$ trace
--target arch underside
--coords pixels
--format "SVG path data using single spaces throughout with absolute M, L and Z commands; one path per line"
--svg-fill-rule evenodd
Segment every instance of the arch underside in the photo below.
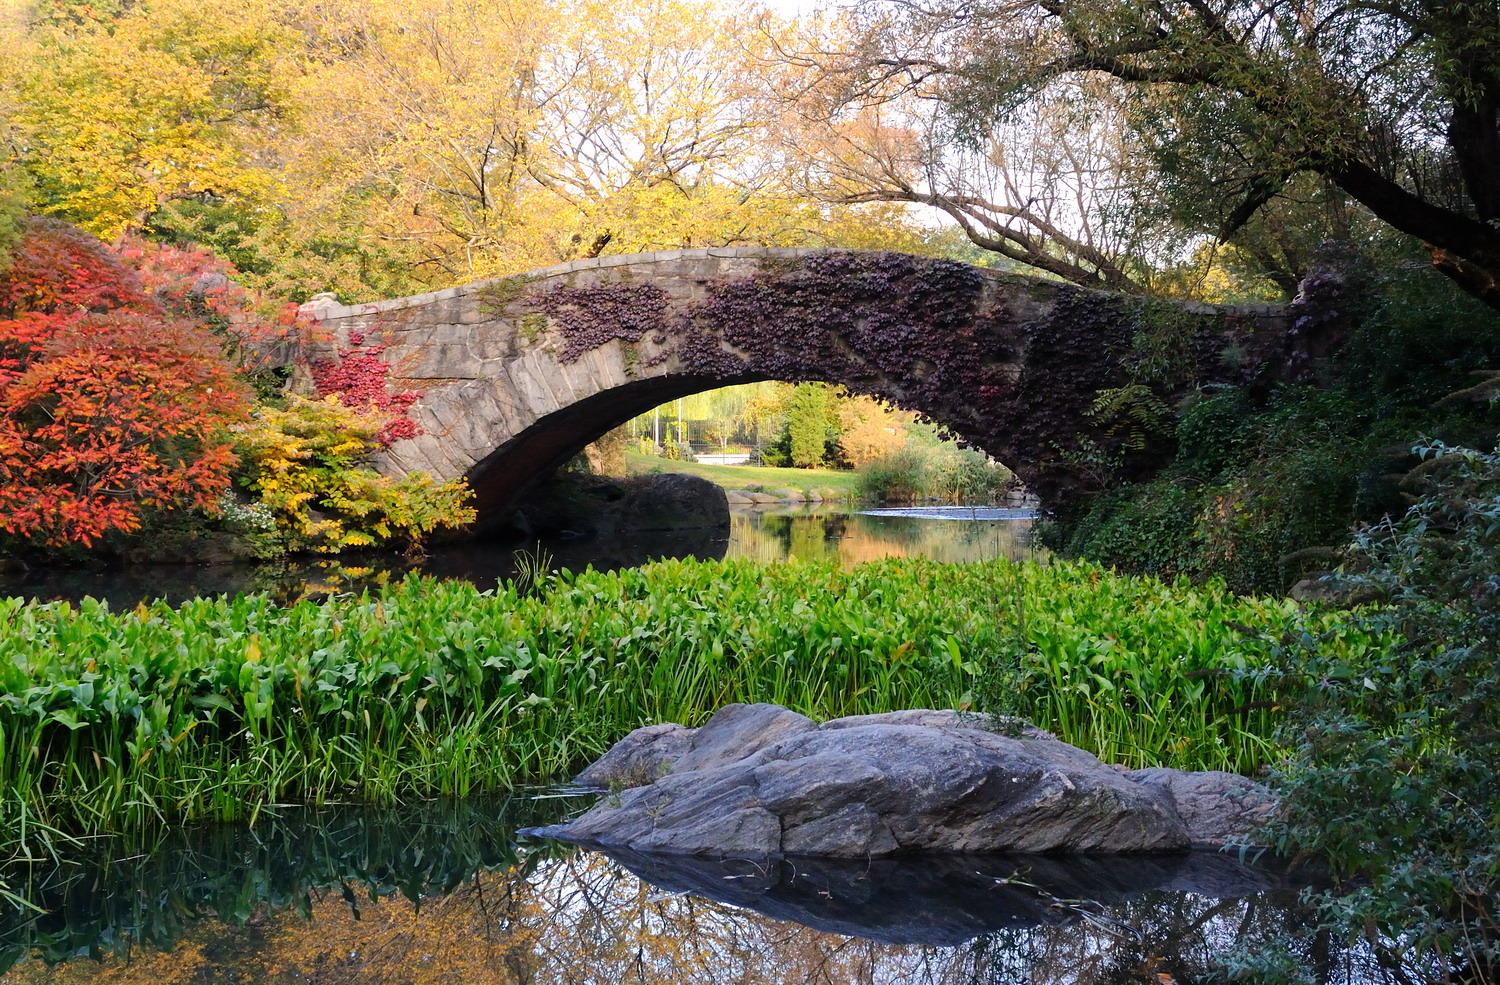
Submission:
M 467 473 L 481 530 L 504 524 L 515 505 L 591 443 L 633 419 L 673 400 L 724 387 L 771 380 L 779 378 L 747 371 L 737 375 L 668 374 L 640 379 L 601 391 L 544 416 L 481 459 Z M 935 421 L 966 442 L 988 451 L 939 412 L 936 416 L 927 408 L 916 406 L 881 387 L 858 382 L 802 376 L 782 383 L 820 382 L 848 387 L 851 391 L 875 396 Z
M 596 393 L 544 417 L 511 438 L 473 466 L 468 475 L 481 528 L 504 520 L 506 512 L 520 499 L 604 434 L 663 404 L 679 398 L 722 387 L 761 381 L 766 378 L 750 374 L 728 378 L 688 374 L 671 374 L 637 380 Z

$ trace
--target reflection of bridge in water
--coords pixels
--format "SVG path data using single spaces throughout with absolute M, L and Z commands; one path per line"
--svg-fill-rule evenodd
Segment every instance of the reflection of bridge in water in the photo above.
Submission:
M 1289 320 L 1282 308 L 1178 305 L 1081 290 L 1070 285 L 904 254 L 731 248 L 666 252 L 581 261 L 513 277 L 368 305 L 341 306 L 324 297 L 304 307 L 320 328 L 306 361 L 363 345 L 381 344 L 400 384 L 424 393 L 412 414 L 426 433 L 391 446 L 380 465 L 390 471 L 423 470 L 441 478 L 468 476 L 483 518 L 496 515 L 545 475 L 610 429 L 670 400 L 717 387 L 760 380 L 821 380 L 840 384 L 925 414 L 1012 468 L 1044 501 L 1068 485 L 1074 468 L 1068 456 L 1100 390 L 1128 384 L 1132 345 L 1142 327 L 1163 323 L 1200 381 L 1239 376 L 1241 360 L 1286 338 Z M 1154 467 L 1154 450 L 1121 447 L 1125 476 Z

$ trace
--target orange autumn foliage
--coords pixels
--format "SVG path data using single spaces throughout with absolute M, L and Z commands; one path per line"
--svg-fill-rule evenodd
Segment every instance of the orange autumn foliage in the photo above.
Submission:
M 232 458 L 226 427 L 247 414 L 246 394 L 211 334 L 149 292 L 141 276 L 104 245 L 73 228 L 51 220 L 31 220 L 11 266 L 0 275 L 0 530 L 44 545 L 91 544 L 110 532 L 138 530 L 144 510 L 211 506 L 228 486 Z

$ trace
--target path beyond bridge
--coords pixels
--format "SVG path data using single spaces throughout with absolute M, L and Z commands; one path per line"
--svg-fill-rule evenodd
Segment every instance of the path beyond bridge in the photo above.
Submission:
M 384 472 L 421 470 L 443 479 L 468 477 L 483 523 L 499 518 L 530 487 L 609 430 L 666 401 L 716 387 L 762 380 L 830 381 L 922 413 L 1008 465 L 1050 506 L 1076 488 L 1089 455 L 1113 456 L 1118 475 L 1148 472 L 1162 452 L 1115 435 L 1093 412 L 1099 392 L 1140 384 L 1147 371 L 1163 378 L 1144 382 L 1159 390 L 1190 381 L 1237 380 L 1249 364 L 1280 356 L 1292 334 L 1288 309 L 1277 306 L 1227 307 L 1163 302 L 1085 290 L 1068 284 L 907 254 L 764 248 L 680 250 L 586 260 L 400 299 L 346 307 L 322 296 L 302 308 L 319 326 L 299 368 L 304 383 L 308 366 L 364 345 L 381 345 L 398 387 L 423 394 L 411 413 L 423 433 L 388 447 L 376 465 Z

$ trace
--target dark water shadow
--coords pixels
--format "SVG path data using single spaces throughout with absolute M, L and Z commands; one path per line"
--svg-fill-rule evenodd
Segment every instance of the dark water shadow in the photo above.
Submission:
M 164 599 L 172 604 L 207 596 L 267 593 L 280 604 L 378 588 L 412 574 L 471 583 L 482 589 L 525 575 L 533 568 L 582 570 L 590 566 L 602 571 L 639 566 L 653 560 L 679 558 L 722 559 L 730 542 L 726 531 L 692 530 L 688 531 L 645 531 L 605 537 L 564 538 L 518 543 L 479 540 L 440 546 L 417 558 L 387 551 L 332 557 L 301 557 L 267 562 L 210 565 L 144 564 L 104 568 L 56 568 L 0 573 L 0 596 L 14 595 L 41 601 L 76 601 L 88 597 L 104 600 L 116 609 L 134 607 L 138 602 Z
M 163 598 L 173 604 L 204 596 L 266 593 L 280 604 L 375 589 L 413 573 L 490 588 L 500 581 L 524 577 L 532 568 L 612 570 L 633 567 L 661 558 L 744 558 L 771 564 L 788 560 L 832 560 L 847 566 L 884 558 L 918 557 L 961 563 L 1001 558 L 1020 559 L 1031 555 L 1031 520 L 1024 515 L 1002 520 L 944 520 L 851 513 L 847 505 L 822 505 L 731 512 L 729 530 L 625 530 L 593 536 L 553 538 L 522 543 L 482 540 L 445 544 L 416 559 L 390 552 L 330 557 L 302 557 L 268 562 L 208 565 L 140 564 L 108 568 L 39 568 L 29 571 L 0 571 L 0 596 L 14 595 L 44 601 L 77 601 L 88 596 L 107 601 L 115 608 L 131 608 L 139 602 Z
M 689 893 L 830 933 L 899 945 L 956 946 L 998 930 L 1074 923 L 1098 908 L 1164 892 L 1222 899 L 1274 894 L 1291 904 L 1306 881 L 1290 877 L 1280 865 L 1246 863 L 1231 855 L 1200 851 L 1173 854 L 1072 856 L 925 854 L 862 860 L 786 857 L 764 860 L 707 858 L 598 848 L 644 881 L 672 891 Z
M 135 845 L 113 843 L 110 857 L 6 875 L 12 888 L 43 914 L 16 907 L 0 912 L 0 985 L 159 985 L 204 981 L 220 985 L 389 985 L 396 982 L 582 982 L 612 985 L 944 985 L 1024 982 L 1033 985 L 1153 985 L 1207 981 L 1222 956 L 1237 946 L 1284 945 L 1309 982 L 1350 985 L 1391 982 L 1366 948 L 1309 929 L 1314 915 L 1296 898 L 1300 882 L 1274 867 L 1207 853 L 1126 857 L 917 856 L 869 861 L 776 860 L 773 864 L 589 851 L 520 837 L 519 828 L 556 821 L 585 808 L 594 797 L 538 799 L 534 792 L 502 798 L 379 809 L 351 807 L 289 810 L 253 825 L 204 826 Z

